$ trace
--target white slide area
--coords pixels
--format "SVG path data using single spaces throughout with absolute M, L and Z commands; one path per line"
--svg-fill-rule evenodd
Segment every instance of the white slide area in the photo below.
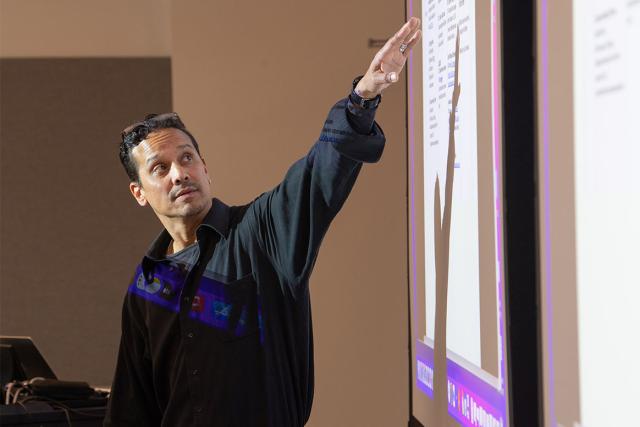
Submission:
M 444 210 L 444 191 L 449 130 L 448 126 L 454 77 L 454 59 L 456 36 L 459 25 L 460 31 L 460 59 L 459 76 L 461 87 L 461 95 L 456 116 L 456 129 L 455 133 L 456 151 L 450 242 L 447 323 L 447 349 L 477 367 L 481 367 L 481 346 L 479 278 L 477 131 L 475 1 L 448 1 L 422 0 L 424 41 L 422 45 L 425 66 L 423 71 L 424 105 L 423 111 L 424 171 L 425 255 L 426 339 L 434 339 L 435 300 L 434 209 L 434 187 L 438 176 L 440 189 L 441 209 Z

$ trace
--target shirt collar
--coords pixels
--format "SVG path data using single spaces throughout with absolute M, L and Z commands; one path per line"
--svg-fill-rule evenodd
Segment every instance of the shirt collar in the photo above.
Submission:
M 228 236 L 229 225 L 230 207 L 218 199 L 214 198 L 210 210 L 196 230 L 196 234 L 199 242 L 203 240 L 203 233 L 212 232 L 217 232 L 222 239 Z M 153 265 L 158 262 L 166 259 L 166 253 L 168 246 L 172 239 L 167 230 L 163 229 L 159 235 L 154 240 L 147 251 L 142 262 L 142 270 L 148 281 L 152 280 Z
M 212 206 L 205 218 L 198 228 L 197 233 L 202 229 L 207 228 L 214 230 L 223 238 L 227 238 L 229 229 L 230 211 L 230 207 L 218 199 L 214 198 L 212 201 Z

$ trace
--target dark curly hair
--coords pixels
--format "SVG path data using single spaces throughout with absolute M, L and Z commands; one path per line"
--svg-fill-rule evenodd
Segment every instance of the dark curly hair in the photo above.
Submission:
M 196 140 L 193 136 L 186 128 L 176 112 L 159 114 L 153 113 L 146 115 L 143 121 L 137 122 L 127 127 L 122 131 L 121 136 L 122 140 L 119 149 L 119 158 L 131 182 L 135 182 L 140 184 L 139 174 L 135 160 L 131 156 L 131 151 L 152 132 L 162 129 L 171 128 L 179 129 L 188 135 L 197 153 L 201 156 L 198 144 Z

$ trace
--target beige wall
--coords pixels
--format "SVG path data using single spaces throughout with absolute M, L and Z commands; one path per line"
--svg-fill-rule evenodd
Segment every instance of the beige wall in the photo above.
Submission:
M 352 78 L 365 72 L 376 50 L 367 48 L 368 38 L 383 38 L 392 34 L 404 21 L 403 2 L 391 3 L 377 0 L 365 2 L 312 2 L 274 1 L 266 3 L 190 1 L 188 7 L 174 8 L 172 21 L 174 106 L 199 139 L 213 179 L 215 195 L 230 203 L 244 203 L 278 183 L 291 163 L 305 154 L 318 136 L 329 108 L 349 91 Z M 387 146 L 381 163 L 364 167 L 353 192 L 324 241 L 311 282 L 315 344 L 316 394 L 309 426 L 405 426 L 408 418 L 407 312 L 405 146 L 405 102 L 403 81 L 385 93 L 377 118 L 387 136 Z
M 169 27 L 170 21 L 170 0 L 0 0 L 0 57 L 115 57 L 166 56 L 170 54 L 171 40 Z
M 111 385 L 119 339 L 122 300 L 136 264 L 160 227 L 152 211 L 139 208 L 128 192 L 128 182 L 117 156 L 118 135 L 125 125 L 149 112 L 171 110 L 170 17 L 170 0 L 53 0 L 0 0 L 0 320 L 0 335 L 30 335 L 60 379 L 87 381 L 95 386 Z
M 169 58 L 2 58 L 0 62 L 0 132 L 1 143 L 0 186 L 0 335 L 31 336 L 59 379 L 85 381 L 94 385 L 109 386 L 112 380 L 119 340 L 122 301 L 136 265 L 159 227 L 153 212 L 139 207 L 128 191 L 128 179 L 118 159 L 119 134 L 124 125 L 150 111 L 164 111 L 171 108 Z

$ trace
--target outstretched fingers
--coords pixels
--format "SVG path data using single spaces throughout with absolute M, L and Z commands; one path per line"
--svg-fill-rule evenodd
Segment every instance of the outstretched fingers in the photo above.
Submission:
M 411 17 L 401 28 L 390 40 L 392 46 L 399 47 L 401 43 L 406 43 L 406 40 L 413 36 L 418 28 L 421 20 L 415 17 Z
M 402 54 L 408 55 L 409 53 L 415 45 L 421 38 L 421 31 L 419 28 L 413 35 L 408 42 L 405 43 L 407 46 L 406 50 Z
M 416 17 L 412 17 L 401 27 L 399 31 L 394 34 L 385 44 L 376 55 L 376 60 L 380 60 L 389 53 L 395 50 L 399 50 L 401 45 L 405 44 L 409 45 L 414 39 L 419 31 L 420 20 Z

